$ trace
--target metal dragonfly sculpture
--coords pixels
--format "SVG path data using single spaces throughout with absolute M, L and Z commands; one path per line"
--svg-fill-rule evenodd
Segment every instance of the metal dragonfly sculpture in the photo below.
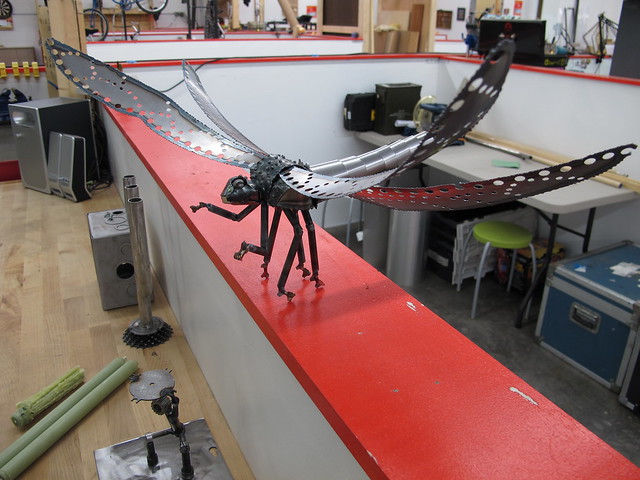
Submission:
M 296 257 L 298 261 L 296 267 L 318 287 L 324 286 L 319 277 L 319 264 L 315 230 L 310 211 L 323 201 L 348 196 L 377 205 L 402 210 L 441 210 L 466 209 L 512 201 L 569 185 L 607 171 L 630 154 L 635 145 L 624 145 L 552 167 L 489 180 L 423 188 L 401 188 L 378 186 L 392 177 L 420 163 L 472 129 L 496 101 L 512 61 L 515 45 L 510 41 L 503 41 L 487 55 L 485 61 L 429 129 L 366 153 L 311 166 L 266 152 L 247 138 L 224 117 L 206 93 L 194 69 L 183 60 L 184 80 L 189 91 L 215 128 L 204 125 L 165 95 L 111 67 L 54 39 L 49 39 L 45 44 L 55 63 L 65 76 L 89 95 L 117 111 L 140 118 L 148 127 L 167 140 L 206 158 L 248 170 L 249 176 L 240 175 L 231 177 L 220 195 L 223 203 L 246 206 L 238 214 L 210 203 L 202 202 L 190 208 L 195 212 L 204 209 L 238 223 L 260 206 L 261 224 L 259 245 L 243 242 L 234 257 L 240 261 L 248 252 L 263 256 L 262 277 L 269 278 L 268 270 L 282 212 L 293 227 L 294 234 L 277 284 L 278 294 L 291 300 L 295 294 L 286 290 L 286 283 Z M 300 215 L 307 231 L 311 270 L 307 270 Z M 275 210 L 269 224 L 269 208 Z

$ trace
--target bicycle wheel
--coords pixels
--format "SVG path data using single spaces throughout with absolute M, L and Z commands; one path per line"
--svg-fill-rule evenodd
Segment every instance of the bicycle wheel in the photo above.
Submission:
M 0 0 L 0 19 L 8 19 L 12 16 L 13 8 L 11 3 L 7 0 Z
M 168 0 L 135 0 L 135 1 L 139 8 L 145 12 L 153 14 L 161 12 L 167 6 Z
M 102 41 L 107 37 L 109 26 L 106 18 L 101 11 L 94 9 L 86 9 L 83 10 L 85 25 L 85 33 L 88 41 Z

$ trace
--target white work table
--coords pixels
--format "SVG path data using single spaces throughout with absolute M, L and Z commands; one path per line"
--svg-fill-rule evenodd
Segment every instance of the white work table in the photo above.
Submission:
M 629 201 L 637 198 L 637 194 L 629 189 L 610 186 L 595 180 L 587 180 L 573 185 L 519 200 L 518 201 L 536 209 L 549 225 L 548 245 L 554 245 L 557 229 L 561 228 L 583 238 L 583 252 L 588 251 L 596 208 L 608 205 Z M 448 147 L 422 162 L 427 166 L 454 176 L 464 181 L 485 180 L 545 168 L 543 164 L 530 160 L 523 160 L 513 155 L 483 146 L 468 142 L 463 145 Z M 588 211 L 588 217 L 584 233 L 572 230 L 559 225 L 559 215 L 579 212 Z M 543 280 L 550 262 L 552 249 L 548 249 L 543 268 L 539 269 L 537 275 L 525 297 L 515 323 L 516 328 L 522 325 L 524 309 L 535 289 Z M 384 136 L 372 131 L 355 133 L 356 137 L 371 144 L 381 146 L 402 138 L 398 135 Z M 492 160 L 520 161 L 520 168 L 506 168 L 492 165 Z M 585 156 L 593 152 L 583 152 Z M 547 216 L 545 212 L 552 215 Z

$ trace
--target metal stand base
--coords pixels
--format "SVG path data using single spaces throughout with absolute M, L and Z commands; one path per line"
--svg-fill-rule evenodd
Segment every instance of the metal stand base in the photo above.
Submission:
M 145 328 L 140 319 L 133 321 L 124 333 L 123 338 L 124 343 L 135 348 L 147 348 L 159 345 L 165 342 L 172 336 L 173 330 L 171 326 L 158 317 L 153 316 L 151 319 L 151 324 Z
M 178 441 L 174 435 L 159 432 L 144 436 L 94 451 L 99 480 L 173 480 L 181 478 L 182 459 L 178 447 Z M 220 452 L 204 419 L 199 419 L 184 424 L 191 449 L 191 460 L 194 470 L 194 478 L 199 479 L 224 480 L 232 480 L 231 474 Z M 147 459 L 147 440 L 148 436 L 153 437 L 153 442 L 158 460 L 157 467 L 149 467 Z

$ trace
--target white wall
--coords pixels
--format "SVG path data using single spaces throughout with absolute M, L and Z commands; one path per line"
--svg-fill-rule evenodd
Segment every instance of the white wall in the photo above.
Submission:
M 5 47 L 34 47 L 37 61 L 42 65 L 42 52 L 40 46 L 39 32 L 35 4 L 34 0 L 22 0 L 20 1 L 12 1 L 13 11 L 13 30 L 0 30 L 0 46 Z
M 362 53 L 363 41 L 354 39 L 288 38 L 264 38 L 260 41 L 249 39 L 239 39 L 233 34 L 234 39 L 197 41 L 172 40 L 166 39 L 162 42 L 162 48 L 158 48 L 158 44 L 153 42 L 139 42 L 134 49 L 125 42 L 95 42 L 87 45 L 87 54 L 106 62 L 124 62 L 175 59 L 173 60 L 211 58 L 250 57 L 266 56 L 271 57 L 284 56 L 341 55 Z

